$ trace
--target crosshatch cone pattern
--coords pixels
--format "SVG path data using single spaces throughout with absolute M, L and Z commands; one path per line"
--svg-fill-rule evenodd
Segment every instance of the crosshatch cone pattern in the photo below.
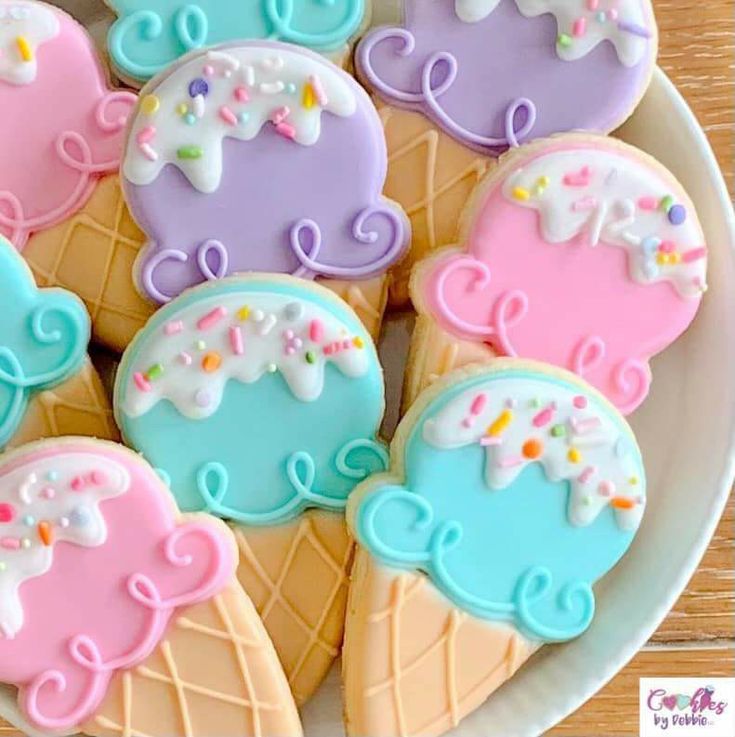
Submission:
M 379 111 L 385 131 L 389 159 L 388 172 L 384 193 L 402 206 L 410 218 L 412 227 L 412 239 L 409 253 L 393 270 L 389 301 L 392 307 L 404 307 L 409 303 L 408 283 L 412 265 L 438 248 L 456 242 L 460 214 L 478 183 L 494 164 L 493 160 L 459 144 L 420 114 L 384 105 Z
M 86 436 L 109 440 L 119 440 L 119 434 L 113 419 L 111 407 L 99 376 L 88 358 L 80 371 L 61 385 L 32 396 L 22 422 L 7 449 L 19 447 L 27 443 L 44 438 L 68 436 Z
M 296 701 L 300 705 L 307 701 L 322 681 L 341 649 L 353 546 L 343 515 L 319 510 L 310 510 L 291 523 L 269 528 L 234 526 L 240 554 L 238 577 L 262 618 L 281 660 Z
M 156 308 L 138 293 L 133 283 L 134 263 L 146 239 L 132 218 L 123 198 L 118 175 L 111 175 L 101 180 L 86 205 L 73 217 L 55 227 L 33 235 L 22 252 L 33 272 L 39 286 L 60 286 L 70 290 L 83 299 L 91 315 L 95 341 L 117 352 L 122 352 Z M 388 277 L 376 277 L 365 281 L 353 282 L 326 279 L 322 283 L 347 302 L 356 312 L 374 338 L 378 337 L 388 296 Z
M 209 601 L 186 609 L 173 620 L 165 636 L 154 653 L 138 667 L 116 674 L 111 683 L 106 697 L 95 717 L 82 727 L 85 733 L 101 737 L 169 737 L 174 734 L 189 737 L 296 737 L 301 734 L 297 712 L 288 691 L 288 685 L 261 622 L 240 586 L 233 582 L 224 592 Z
M 434 737 L 456 727 L 463 718 L 477 708 L 526 661 L 536 647 L 511 627 L 479 619 L 464 613 L 440 594 L 423 574 L 395 570 L 377 565 L 364 550 L 358 549 L 353 570 L 343 660 L 346 720 L 349 735 L 379 737 Z

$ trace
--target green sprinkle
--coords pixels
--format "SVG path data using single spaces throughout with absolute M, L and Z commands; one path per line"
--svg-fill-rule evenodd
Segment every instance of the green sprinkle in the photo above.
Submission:
M 146 376 L 148 380 L 154 380 L 158 378 L 162 375 L 164 371 L 164 367 L 161 363 L 157 363 L 150 367 L 147 372 Z
M 316 359 L 315 355 L 312 351 L 308 351 L 305 356 L 306 362 L 310 364 L 314 364 Z
M 665 195 L 660 202 L 660 209 L 665 212 L 668 212 L 671 207 L 673 206 L 674 202 L 674 198 L 670 195 Z
M 203 154 L 202 148 L 198 146 L 185 146 L 177 149 L 177 157 L 180 159 L 191 160 L 195 160 L 201 158 Z
M 195 348 L 200 351 L 202 351 L 206 349 L 206 343 L 202 340 L 197 340 L 195 344 Z
M 572 44 L 572 37 L 565 33 L 561 33 L 558 37 L 558 44 L 563 48 L 569 48 Z
M 540 407 L 541 403 L 539 398 L 537 397 L 530 400 L 529 405 L 532 408 L 536 408 Z
M 277 370 L 277 365 L 273 363 L 271 363 L 267 368 L 268 372 L 271 373 L 275 373 Z
M 4 562 L 0 562 L 0 571 L 5 571 L 6 569 L 6 565 Z
M 582 501 L 584 505 L 590 505 L 591 503 L 591 498 L 588 496 L 584 496 L 586 497 L 583 497 Z
M 566 435 L 566 427 L 562 424 L 556 424 L 551 429 L 551 435 L 554 437 L 562 437 Z

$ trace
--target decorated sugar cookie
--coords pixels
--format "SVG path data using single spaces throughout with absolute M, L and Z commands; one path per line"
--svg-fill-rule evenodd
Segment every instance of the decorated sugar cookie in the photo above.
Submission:
M 37 289 L 27 265 L 8 241 L 0 236 L 0 313 L 4 316 L 0 322 L 0 449 L 45 437 L 67 434 L 89 435 L 113 439 L 117 437 L 108 402 L 96 373 L 87 359 L 87 348 L 90 332 L 90 321 L 83 304 L 72 294 L 60 289 Z
M 574 130 L 608 133 L 626 121 L 647 88 L 657 55 L 657 29 L 649 0 L 403 0 L 403 23 L 370 31 L 357 48 L 356 65 L 362 80 L 388 107 L 384 112 L 391 165 L 386 192 L 412 214 L 415 240 L 410 255 L 397 272 L 391 300 L 397 305 L 407 302 L 407 266 L 435 248 L 455 242 L 458 208 L 447 205 L 466 195 L 495 157 L 507 148 L 559 132 Z
M 294 610 L 265 621 L 292 683 L 299 679 L 297 698 L 305 701 L 320 682 L 337 652 L 341 638 L 344 598 L 336 596 L 350 561 L 350 544 L 345 538 L 343 513 L 350 491 L 365 476 L 386 466 L 386 451 L 376 436 L 384 410 L 382 371 L 370 336 L 349 307 L 324 288 L 288 276 L 238 276 L 188 292 L 156 313 L 126 351 L 116 380 L 115 413 L 127 443 L 139 452 L 166 477 L 182 510 L 203 510 L 234 523 L 242 553 L 240 579 L 258 597 L 264 584 L 248 577 L 256 557 L 261 571 L 280 570 L 268 586 L 284 597 L 292 579 L 302 584 L 288 596 Z M 293 638 L 292 618 L 310 622 L 317 613 L 314 628 L 330 649 L 313 652 L 310 637 Z M 304 519 L 315 533 L 329 536 L 316 547 L 318 558 L 302 543 Z M 320 558 L 325 558 L 332 576 L 319 577 Z M 284 556 L 284 546 L 294 539 L 292 552 Z M 312 570 L 305 580 L 305 564 Z
M 510 155 L 486 180 L 463 215 L 464 224 L 459 251 L 451 250 L 417 267 L 411 293 L 419 310 L 439 327 L 463 339 L 487 344 L 502 355 L 536 358 L 570 369 L 600 389 L 624 414 L 633 411 L 646 397 L 652 379 L 648 361 L 679 337 L 694 318 L 706 287 L 707 247 L 694 207 L 679 183 L 665 168 L 642 152 L 612 139 L 573 134 L 539 142 Z M 426 332 L 419 328 L 415 340 L 427 340 Z
M 450 374 L 422 395 L 400 425 L 392 445 L 390 473 L 370 477 L 353 492 L 348 509 L 348 522 L 359 543 L 352 577 L 344 653 L 346 727 L 350 735 L 439 735 L 453 728 L 517 670 L 534 651 L 545 643 L 567 641 L 584 633 L 596 615 L 594 585 L 625 553 L 639 526 L 647 501 L 643 463 L 633 433 L 614 407 L 576 376 L 542 364 L 501 359 L 487 367 L 475 366 Z
M 167 302 L 189 286 L 242 271 L 280 272 L 308 278 L 320 275 L 340 279 L 362 279 L 381 274 L 402 255 L 408 240 L 408 225 L 401 209 L 381 196 L 386 167 L 385 145 L 379 120 L 369 97 L 351 77 L 322 57 L 294 46 L 265 42 L 244 42 L 190 55 L 147 85 L 131 125 L 122 171 L 124 192 L 133 216 L 149 240 L 139 260 L 138 281 L 143 294 L 157 303 Z
M 21 249 L 29 235 L 66 219 L 82 206 L 93 190 L 99 177 L 118 168 L 126 119 L 136 99 L 132 93 L 109 89 L 92 41 L 85 29 L 69 16 L 52 5 L 32 0 L 0 0 L 0 105 L 5 113 L 0 124 L 0 232 Z
M 108 36 L 109 51 L 113 64 L 122 77 L 133 83 L 145 82 L 187 52 L 235 39 L 271 39 L 302 45 L 339 59 L 346 54 L 348 43 L 369 18 L 370 0 L 265 0 L 198 0 L 194 2 L 179 0 L 108 0 L 109 5 L 119 16 Z
M 221 522 L 205 515 L 180 517 L 161 479 L 138 455 L 120 446 L 99 441 L 68 438 L 31 445 L 2 458 L 0 475 L 0 681 L 16 688 L 19 716 L 36 731 L 108 734 L 115 730 L 152 735 L 191 734 L 255 735 L 264 733 L 248 725 L 255 718 L 269 734 L 300 734 L 299 720 L 278 660 L 248 599 L 235 581 L 236 549 L 232 535 Z M 255 704 L 269 702 L 269 709 L 260 711 Z

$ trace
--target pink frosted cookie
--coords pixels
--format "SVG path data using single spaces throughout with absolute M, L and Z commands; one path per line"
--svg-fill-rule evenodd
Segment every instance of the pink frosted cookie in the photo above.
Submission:
M 124 734 L 174 734 L 166 716 L 174 709 L 187 734 L 204 734 L 208 719 L 215 719 L 216 700 L 178 701 L 173 689 L 169 700 L 152 677 L 165 661 L 182 688 L 192 690 L 198 681 L 211 690 L 251 703 L 257 698 L 244 687 L 241 669 L 253 668 L 253 678 L 262 679 L 260 699 L 270 699 L 275 710 L 265 718 L 274 734 L 299 734 L 298 720 L 281 669 L 246 596 L 235 583 L 236 545 L 232 535 L 223 523 L 204 515 L 180 518 L 170 495 L 156 473 L 135 454 L 121 446 L 92 440 L 71 439 L 34 444 L 4 456 L 0 468 L 0 681 L 16 688 L 20 718 L 37 731 L 83 731 L 94 735 L 124 718 Z M 251 641 L 253 650 L 224 667 L 217 664 L 201 620 L 213 631 L 218 627 L 216 611 L 225 618 L 231 634 Z M 250 734 L 248 727 L 224 728 L 218 734 Z M 126 709 L 119 708 L 124 690 L 136 698 L 125 697 Z M 2 692 L 0 705 L 7 712 L 7 696 Z
M 99 177 L 118 168 L 126 119 L 137 98 L 132 93 L 109 89 L 92 41 L 83 27 L 55 6 L 31 0 L 0 0 L 0 109 L 4 110 L 0 123 L 0 231 L 21 249 L 31 233 L 51 226 L 74 214 L 90 195 Z
M 663 166 L 642 152 L 616 140 L 581 134 L 569 134 L 532 144 L 508 155 L 497 170 L 487 177 L 463 215 L 461 251 L 446 252 L 416 269 L 411 290 L 415 304 L 444 330 L 464 340 L 484 343 L 502 355 L 534 358 L 568 368 L 596 386 L 626 414 L 634 410 L 646 398 L 651 380 L 649 360 L 679 337 L 694 318 L 706 287 L 707 247 L 694 207 L 679 183 Z

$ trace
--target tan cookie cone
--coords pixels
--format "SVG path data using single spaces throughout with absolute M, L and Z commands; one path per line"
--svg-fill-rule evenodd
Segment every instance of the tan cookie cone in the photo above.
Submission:
M 213 599 L 186 609 L 173 621 L 156 651 L 138 667 L 116 674 L 95 717 L 81 727 L 88 735 L 136 737 L 171 737 L 176 734 L 191 737 L 297 737 L 302 734 L 298 715 L 277 657 L 252 603 L 235 582 Z
M 495 161 L 461 145 L 442 131 L 421 114 L 383 105 L 379 110 L 386 136 L 389 163 L 384 195 L 401 205 L 411 220 L 412 238 L 409 252 L 393 270 L 389 302 L 392 307 L 405 307 L 409 301 L 408 283 L 412 266 L 436 249 L 456 241 L 459 216 L 476 186 Z
M 434 737 L 455 728 L 463 718 L 482 704 L 493 691 L 514 674 L 536 648 L 512 627 L 479 619 L 463 612 L 437 591 L 428 578 L 422 574 L 383 567 L 375 563 L 367 552 L 358 547 L 350 590 L 343 657 L 344 698 L 347 733 L 352 737 Z
M 79 372 L 54 388 L 32 395 L 22 421 L 6 449 L 16 448 L 33 441 L 45 438 L 65 436 L 87 436 L 110 440 L 119 440 L 119 433 L 113 420 L 111 407 L 99 376 L 88 358 Z
M 85 206 L 72 217 L 57 226 L 33 235 L 23 250 L 23 256 L 29 264 L 39 286 L 60 286 L 73 292 L 83 299 L 91 315 L 93 339 L 120 354 L 156 308 L 136 291 L 133 279 L 134 262 L 146 238 L 132 218 L 122 196 L 118 175 L 111 175 L 102 179 Z M 388 282 L 386 277 L 378 277 L 356 283 L 325 279 L 324 284 L 351 305 L 375 339 L 379 334 L 387 298 Z
M 325 677 L 333 661 L 339 654 L 343 635 L 349 571 L 352 559 L 353 541 L 348 534 L 344 515 L 318 510 L 310 510 L 292 522 L 275 527 L 263 528 L 233 526 L 240 552 L 240 563 L 237 576 L 261 616 L 280 658 L 296 702 L 300 705 L 307 701 Z

